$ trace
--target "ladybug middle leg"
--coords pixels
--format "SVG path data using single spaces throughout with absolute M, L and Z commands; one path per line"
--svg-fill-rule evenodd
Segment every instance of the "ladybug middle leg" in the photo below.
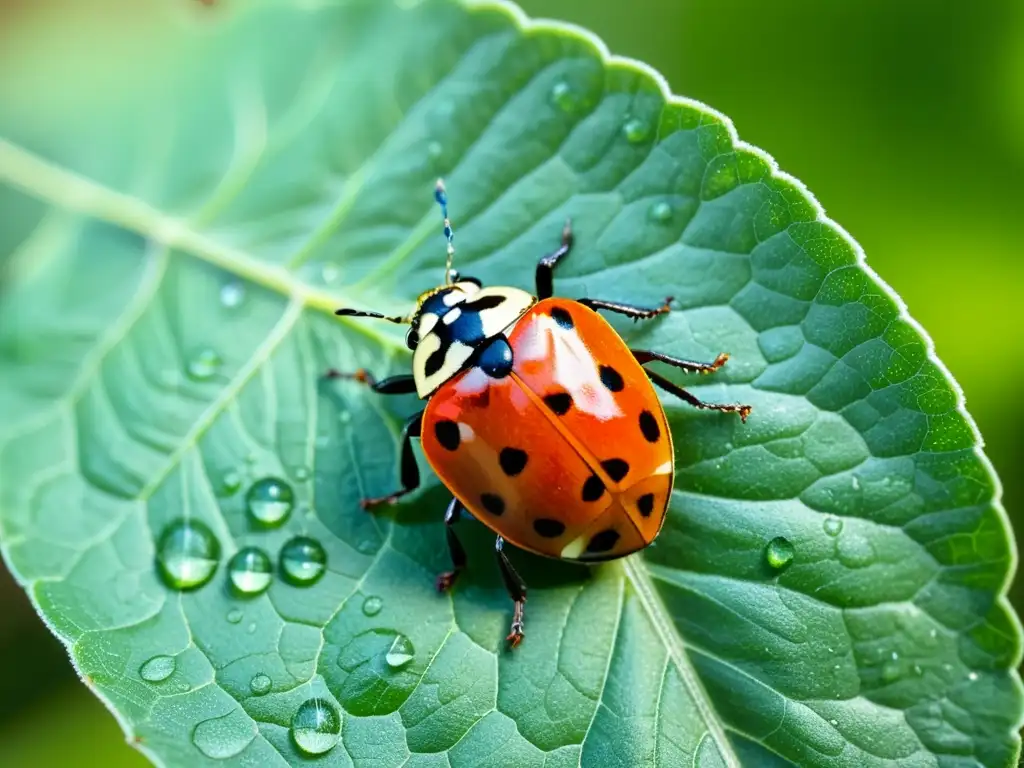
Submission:
M 512 565 L 503 551 L 504 539 L 498 536 L 494 545 L 503 582 L 510 597 L 514 602 L 514 612 L 509 634 L 506 639 L 512 648 L 518 647 L 524 636 L 524 610 L 527 594 L 527 589 L 524 581 Z
M 444 592 L 450 588 L 466 565 L 466 553 L 453 528 L 454 524 L 460 520 L 462 512 L 465 508 L 457 498 L 453 498 L 449 504 L 444 517 L 447 544 L 452 564 L 452 570 L 439 575 L 436 583 L 438 591 Z
M 654 384 L 667 392 L 676 396 L 697 408 L 730 413 L 738 413 L 744 423 L 752 410 L 751 405 L 729 404 L 715 404 L 704 402 L 691 393 L 659 374 L 645 368 L 647 375 Z M 653 361 L 659 361 L 689 373 L 710 374 L 722 367 L 728 359 L 728 354 L 722 353 L 711 363 L 703 363 L 677 358 L 657 352 L 642 350 L 630 350 L 641 365 Z

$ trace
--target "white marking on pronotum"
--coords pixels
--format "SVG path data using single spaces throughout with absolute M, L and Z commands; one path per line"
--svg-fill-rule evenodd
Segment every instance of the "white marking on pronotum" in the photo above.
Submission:
M 461 309 L 456 307 L 457 308 L 452 309 L 443 316 L 442 320 L 445 325 L 450 325 L 461 317 L 462 311 Z

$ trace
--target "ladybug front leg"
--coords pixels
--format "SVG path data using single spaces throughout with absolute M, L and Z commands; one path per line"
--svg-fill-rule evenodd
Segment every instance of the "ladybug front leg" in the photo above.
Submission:
M 649 319 L 670 312 L 673 297 L 667 297 L 662 304 L 655 308 L 640 307 L 619 302 L 588 298 L 577 299 L 577 302 L 595 311 L 601 309 L 624 315 L 634 320 Z
M 444 519 L 447 542 L 453 569 L 438 576 L 436 584 L 438 591 L 443 592 L 450 588 L 466 565 L 467 556 L 464 549 L 454 530 L 453 525 L 460 520 L 461 513 L 465 508 L 457 498 L 453 498 L 446 511 Z
M 560 260 L 569 254 L 572 248 L 574 240 L 571 228 L 571 221 L 567 220 L 563 228 L 561 244 L 557 250 L 541 258 L 538 262 L 535 275 L 536 294 L 539 299 L 551 298 L 553 294 L 553 276 L 554 270 Z
M 397 375 L 379 381 L 368 371 L 364 369 L 359 369 L 352 373 L 341 372 L 335 369 L 329 369 L 323 376 L 328 379 L 336 379 L 353 380 L 367 385 L 376 393 L 388 395 L 411 394 L 416 392 L 416 385 L 413 375 Z
M 420 483 L 419 471 L 412 445 L 412 438 L 418 438 L 421 434 L 422 418 L 425 411 L 421 411 L 408 419 L 402 431 L 401 489 L 385 496 L 363 499 L 360 505 L 366 510 L 382 504 L 390 504 L 418 488 Z
M 504 584 L 509 595 L 514 602 L 514 612 L 509 634 L 506 639 L 512 648 L 518 647 L 524 636 L 524 610 L 527 594 L 526 585 L 512 565 L 503 551 L 504 539 L 500 535 L 496 539 L 495 548 L 500 570 Z

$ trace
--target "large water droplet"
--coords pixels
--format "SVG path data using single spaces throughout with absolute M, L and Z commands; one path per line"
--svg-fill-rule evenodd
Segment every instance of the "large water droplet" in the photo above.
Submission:
M 362 610 L 365 615 L 369 617 L 375 616 L 382 610 L 383 604 L 383 600 L 377 596 L 369 596 L 365 598 L 362 606 Z
M 650 126 L 644 121 L 638 118 L 634 118 L 627 121 L 623 127 L 623 132 L 628 142 L 636 144 L 641 143 L 647 140 L 650 135 Z
M 290 485 L 283 480 L 273 477 L 267 477 L 257 481 L 252 485 L 247 494 L 247 507 L 252 518 L 256 524 L 265 527 L 278 527 L 286 521 L 294 506 L 294 492 Z
M 844 524 L 841 519 L 833 517 L 827 517 L 823 523 L 823 528 L 826 534 L 833 537 L 837 536 L 842 532 Z
M 329 701 L 321 698 L 312 698 L 302 703 L 295 712 L 291 722 L 291 734 L 294 742 L 301 751 L 311 755 L 321 755 L 332 749 L 339 742 L 341 729 L 341 715 L 336 706 Z
M 551 99 L 554 104 L 564 111 L 569 112 L 574 110 L 577 104 L 577 100 L 570 85 L 564 81 L 559 81 L 552 86 Z
M 673 213 L 672 207 L 668 202 L 662 201 L 651 206 L 648 212 L 648 217 L 650 221 L 658 223 L 666 223 L 671 221 Z
M 159 573 L 169 587 L 180 590 L 186 590 L 198 588 L 208 582 L 216 570 L 220 553 L 219 543 L 208 527 L 198 520 L 181 519 L 171 523 L 163 530 L 157 545 L 157 564 Z
M 257 734 L 255 722 L 241 710 L 236 709 L 225 715 L 200 722 L 193 731 L 192 740 L 196 747 L 205 755 L 213 759 L 228 759 L 241 753 L 253 740 Z
M 246 596 L 254 596 L 263 593 L 270 585 L 272 580 L 273 566 L 270 556 L 262 549 L 250 546 L 239 550 L 230 560 L 228 564 L 228 574 L 231 585 L 236 593 Z
M 297 536 L 285 543 L 280 552 L 279 563 L 282 576 L 290 583 L 296 586 L 310 586 L 320 579 L 326 569 L 326 553 L 321 544 L 312 538 L 303 536 Z
M 139 669 L 139 673 L 142 679 L 153 683 L 160 682 L 167 679 L 174 671 L 176 667 L 176 662 L 174 657 L 165 655 L 159 655 L 151 658 L 141 665 Z
M 238 307 L 242 304 L 245 298 L 245 289 L 243 283 L 232 281 L 222 285 L 219 296 L 222 306 L 231 309 Z
M 187 375 L 195 381 L 207 381 L 213 378 L 219 370 L 223 361 L 217 352 L 211 349 L 204 349 L 198 353 L 188 361 L 186 368 Z
M 785 568 L 792 562 L 795 552 L 793 544 L 787 538 L 779 536 L 773 539 L 766 545 L 764 552 L 766 561 L 770 567 L 776 570 L 780 570 Z
M 272 686 L 272 681 L 270 677 L 263 673 L 258 673 L 251 678 L 249 685 L 251 691 L 254 695 L 261 696 L 269 692 Z
M 415 650 L 413 645 L 409 638 L 400 634 L 395 637 L 390 648 L 385 656 L 385 660 L 388 666 L 393 669 L 399 669 L 408 664 L 414 658 Z

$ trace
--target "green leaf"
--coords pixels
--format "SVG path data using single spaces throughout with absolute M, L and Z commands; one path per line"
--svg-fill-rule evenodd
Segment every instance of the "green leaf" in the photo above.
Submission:
M 670 96 L 655 72 L 611 56 L 578 29 L 527 22 L 510 5 L 427 2 L 266 5 L 244 11 L 155 3 L 125 20 L 73 10 L 14 39 L 0 90 L 0 524 L 4 557 L 85 679 L 151 759 L 170 765 L 303 763 L 294 741 L 325 749 L 324 764 L 389 766 L 1010 765 L 1017 758 L 1022 710 L 1019 626 L 1002 593 L 1016 562 L 996 484 L 958 390 L 905 310 L 803 188 L 705 106 Z M 410 363 L 398 329 L 331 317 L 340 304 L 400 312 L 442 276 L 443 241 L 430 187 L 439 174 L 447 178 L 460 267 L 488 282 L 531 288 L 534 260 L 555 245 L 563 219 L 572 216 L 579 246 L 557 275 L 556 290 L 650 304 L 674 293 L 678 312 L 621 330 L 629 343 L 699 360 L 732 353 L 724 371 L 692 384 L 701 397 L 754 404 L 748 424 L 666 400 L 677 448 L 678 483 L 666 529 L 645 553 L 589 571 L 512 553 L 531 587 L 525 644 L 509 653 L 503 642 L 510 614 L 483 525 L 463 523 L 471 567 L 450 597 L 433 592 L 433 577 L 444 568 L 443 489 L 431 476 L 420 493 L 385 514 L 363 514 L 359 498 L 394 490 L 399 426 L 415 403 L 371 396 L 355 384 L 318 382 L 327 367 L 399 373 Z M 227 589 L 226 560 L 242 546 L 258 546 L 274 556 L 299 533 L 325 547 L 327 571 L 310 587 L 275 576 L 268 593 L 242 600 Z M 209 584 L 183 593 L 165 587 L 154 564 L 157 542 L 174 519 L 201 520 L 219 543 L 220 565 Z M 295 504 L 283 528 L 255 527 L 245 513 L 249 486 L 267 476 L 286 480 Z M 296 712 L 306 730 L 288 732 Z

